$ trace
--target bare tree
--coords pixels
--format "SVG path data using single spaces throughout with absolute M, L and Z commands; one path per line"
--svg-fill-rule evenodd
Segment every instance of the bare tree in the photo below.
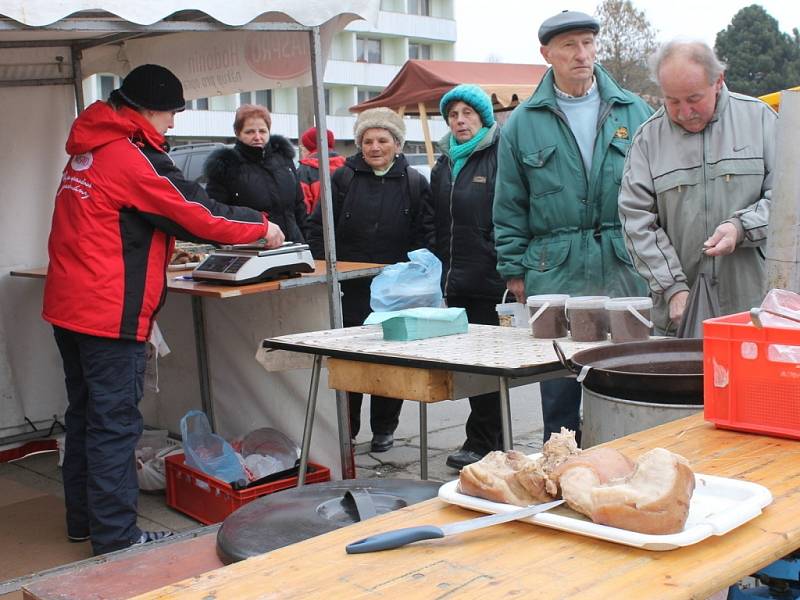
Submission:
M 602 24 L 597 38 L 598 46 L 598 61 L 622 87 L 642 96 L 652 104 L 657 103 L 659 94 L 658 86 L 650 80 L 646 58 L 657 49 L 656 36 L 657 32 L 651 25 L 643 11 L 637 10 L 630 0 L 604 0 L 597 8 L 596 15 Z

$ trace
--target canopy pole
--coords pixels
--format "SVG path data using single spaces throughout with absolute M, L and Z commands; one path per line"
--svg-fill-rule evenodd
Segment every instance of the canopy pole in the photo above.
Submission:
M 319 163 L 320 198 L 323 226 L 323 237 L 325 254 L 330 320 L 332 329 L 343 328 L 343 322 L 340 287 L 336 262 L 336 250 L 331 188 L 329 157 L 327 137 L 326 110 L 323 91 L 324 71 L 320 27 L 314 26 L 309 33 L 314 115 L 317 129 L 317 143 Z M 347 392 L 336 390 L 337 417 L 342 475 L 345 479 L 356 478 L 353 450 L 351 440 L 349 405 Z
M 397 112 L 401 118 L 404 117 L 406 107 L 407 106 L 403 105 L 397 110 Z
M 434 160 L 433 149 L 425 104 L 421 102 L 418 104 L 425 145 L 429 168 L 433 168 L 434 164 Z
M 73 78 L 73 82 L 77 113 L 80 114 L 85 107 L 85 101 L 83 93 L 82 82 L 83 78 L 81 65 L 82 51 L 73 44 L 71 47 L 71 58 Z

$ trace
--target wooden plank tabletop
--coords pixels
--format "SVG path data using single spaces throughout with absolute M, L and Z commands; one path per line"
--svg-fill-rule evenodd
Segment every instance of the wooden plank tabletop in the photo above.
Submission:
M 714 536 L 696 544 L 665 552 L 647 551 L 524 523 L 508 523 L 442 540 L 428 541 L 385 552 L 347 556 L 344 545 L 363 537 L 395 528 L 426 524 L 443 524 L 479 515 L 435 499 L 381 516 L 195 577 L 137 597 L 141 600 L 227 598 L 242 600 L 261 598 L 504 598 L 579 598 L 583 600 L 618 598 L 645 599 L 703 599 L 800 547 L 800 441 L 781 439 L 716 429 L 697 415 L 622 438 L 608 444 L 634 457 L 653 447 L 665 447 L 686 457 L 696 472 L 753 481 L 769 488 L 775 499 L 763 514 L 723 536 Z
M 272 281 L 254 283 L 243 285 L 228 285 L 182 279 L 191 275 L 191 269 L 181 270 L 171 270 L 167 272 L 168 291 L 204 297 L 225 298 L 234 297 L 314 284 L 324 283 L 327 270 L 325 261 L 317 260 L 315 264 L 315 272 L 303 274 L 299 277 L 279 279 Z M 384 266 L 370 263 L 350 262 L 337 262 L 337 270 L 340 275 L 340 280 L 378 275 Z M 46 278 L 47 267 L 36 267 L 38 268 L 11 270 L 10 275 L 19 277 L 40 278 Z

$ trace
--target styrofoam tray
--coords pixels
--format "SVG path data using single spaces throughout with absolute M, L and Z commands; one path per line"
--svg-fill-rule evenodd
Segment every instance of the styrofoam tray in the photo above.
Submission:
M 180 271 L 185 270 L 192 269 L 199 266 L 200 262 L 194 262 L 185 263 L 177 264 L 172 264 L 168 265 L 167 270 L 170 271 Z
M 564 506 L 520 520 L 555 529 L 653 551 L 664 551 L 694 544 L 713 535 L 723 535 L 759 515 L 764 507 L 772 503 L 772 493 L 765 487 L 751 482 L 695 473 L 696 484 L 687 521 L 683 531 L 675 534 L 661 535 L 644 534 L 593 523 L 586 517 Z M 493 502 L 457 492 L 458 479 L 441 486 L 438 496 L 443 501 L 466 508 L 486 513 L 498 513 L 507 512 L 521 508 L 514 505 Z

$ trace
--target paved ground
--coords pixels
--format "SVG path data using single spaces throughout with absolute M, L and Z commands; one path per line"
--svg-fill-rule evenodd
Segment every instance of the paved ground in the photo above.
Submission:
M 357 439 L 356 460 L 358 478 L 419 478 L 420 468 L 419 443 L 419 405 L 415 402 L 406 402 L 401 413 L 400 423 L 395 435 L 395 446 L 385 453 L 369 453 L 371 435 L 367 426 Z M 464 424 L 469 413 L 469 402 L 465 399 L 431 404 L 428 408 L 429 479 L 444 482 L 455 478 L 458 473 L 444 464 L 447 455 L 460 447 L 464 440 Z M 542 426 L 538 384 L 511 389 L 513 434 L 516 448 L 527 453 L 538 452 L 541 447 Z M 62 498 L 61 471 L 57 464 L 57 453 L 51 452 L 30 456 L 16 462 L 0 464 L 0 478 L 6 478 Z M 198 527 L 201 523 L 166 506 L 164 494 L 141 493 L 139 503 L 139 525 L 141 529 L 184 531 Z M 362 422 L 368 425 L 368 401 L 364 401 Z
M 419 405 L 415 402 L 406 402 L 403 407 L 398 428 L 395 434 L 395 446 L 388 451 L 381 453 L 370 453 L 371 432 L 368 427 L 357 436 L 356 458 L 357 476 L 361 478 L 420 478 L 419 423 Z M 470 407 L 467 399 L 455 401 L 445 401 L 428 405 L 428 479 L 443 482 L 456 478 L 458 472 L 444 465 L 448 454 L 460 448 L 465 439 L 464 425 L 469 414 Z M 516 449 L 526 453 L 539 452 L 542 444 L 542 425 L 539 386 L 535 384 L 511 389 L 512 430 Z M 369 402 L 364 400 L 362 423 L 369 424 L 368 410 Z

